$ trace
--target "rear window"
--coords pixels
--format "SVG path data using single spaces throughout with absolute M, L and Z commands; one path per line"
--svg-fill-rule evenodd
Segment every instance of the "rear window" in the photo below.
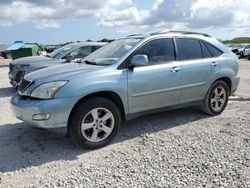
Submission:
M 177 41 L 179 51 L 180 55 L 180 60 L 184 60 L 199 59 L 203 58 L 203 56 L 201 48 L 200 42 L 199 40 L 191 39 L 178 38 Z
M 214 57 L 217 57 L 223 54 L 223 52 L 212 45 L 206 42 L 207 43 L 205 43 L 208 49 Z
M 213 57 L 213 56 L 209 50 L 208 49 L 206 45 L 202 42 L 201 41 L 201 46 L 203 54 L 204 59 L 205 58 L 209 58 Z

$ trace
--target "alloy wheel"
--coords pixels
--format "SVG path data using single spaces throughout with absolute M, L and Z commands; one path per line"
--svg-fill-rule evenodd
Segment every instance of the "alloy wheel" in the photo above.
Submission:
M 226 91 L 223 87 L 219 86 L 215 88 L 212 94 L 211 101 L 211 107 L 214 111 L 218 112 L 222 109 L 226 102 L 226 98 L 227 96 Z
M 91 142 L 99 142 L 105 139 L 112 133 L 114 126 L 115 122 L 114 121 L 114 117 L 113 115 L 108 109 L 104 108 L 94 108 L 86 114 L 87 115 L 83 118 L 81 126 L 81 131 L 84 138 Z

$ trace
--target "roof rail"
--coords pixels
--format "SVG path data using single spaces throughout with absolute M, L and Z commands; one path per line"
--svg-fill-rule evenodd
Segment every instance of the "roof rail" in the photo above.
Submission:
M 142 34 L 132 34 L 127 36 L 128 37 L 132 37 L 141 36 L 145 36 Z
M 196 32 L 184 31 L 176 31 L 166 30 L 162 30 L 164 31 L 159 31 L 151 34 L 151 35 L 164 34 L 173 33 L 177 33 L 185 35 L 191 34 L 202 35 L 208 37 L 212 37 L 210 35 L 203 33 Z

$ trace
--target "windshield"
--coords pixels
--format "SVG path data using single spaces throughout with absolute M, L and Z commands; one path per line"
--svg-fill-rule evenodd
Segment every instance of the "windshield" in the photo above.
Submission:
M 48 55 L 49 57 L 54 58 L 60 58 L 60 56 L 69 50 L 76 45 L 73 44 L 75 43 L 70 43 L 72 44 L 68 44 L 54 51 Z
M 91 54 L 84 59 L 83 62 L 90 64 L 101 65 L 110 65 L 114 63 L 118 60 L 133 47 L 142 39 L 121 39 L 110 43 Z

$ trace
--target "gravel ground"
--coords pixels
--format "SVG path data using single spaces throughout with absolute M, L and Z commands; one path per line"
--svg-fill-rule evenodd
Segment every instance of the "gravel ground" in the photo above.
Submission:
M 207 116 L 195 109 L 191 108 L 176 110 L 138 118 L 124 124 L 115 140 L 108 146 L 94 151 L 82 150 L 72 145 L 70 139 L 61 131 L 47 131 L 29 127 L 14 117 L 10 109 L 9 102 L 11 95 L 15 92 L 8 83 L 7 68 L 8 61 L 3 62 L 0 58 L 0 169 L 0 187 L 103 187 L 250 187 L 250 101 L 247 101 L 250 97 L 250 61 L 241 61 L 240 77 L 242 77 L 241 84 L 236 94 L 242 98 L 232 98 L 226 109 L 221 115 L 214 117 Z

